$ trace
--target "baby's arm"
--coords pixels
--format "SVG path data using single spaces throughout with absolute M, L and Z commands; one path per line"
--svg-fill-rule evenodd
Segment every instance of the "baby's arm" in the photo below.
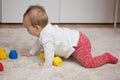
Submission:
M 28 57 L 34 55 L 40 51 L 41 47 L 39 39 L 38 38 L 29 52 L 26 52 L 22 53 L 22 56 L 27 56 Z
M 53 35 L 49 33 L 51 31 L 43 31 L 41 34 L 41 38 L 40 39 L 42 44 L 43 50 L 44 48 L 44 53 L 45 59 L 44 63 L 42 62 L 40 62 L 40 65 L 49 66 L 51 66 L 53 62 L 54 56 L 54 39 Z
M 52 42 L 50 41 L 47 42 L 43 45 L 44 49 L 45 60 L 44 65 L 47 66 L 51 66 L 53 62 L 54 56 L 54 46 Z

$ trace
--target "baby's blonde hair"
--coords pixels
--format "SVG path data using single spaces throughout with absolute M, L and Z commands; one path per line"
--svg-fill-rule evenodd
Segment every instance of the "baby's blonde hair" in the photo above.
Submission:
M 26 11 L 23 16 L 23 19 L 27 14 L 30 18 L 30 21 L 32 26 L 35 27 L 37 25 L 41 26 L 43 29 L 48 23 L 48 17 L 46 12 L 44 8 L 42 7 L 44 6 L 35 5 L 31 5 Z M 36 12 L 34 16 L 32 13 Z

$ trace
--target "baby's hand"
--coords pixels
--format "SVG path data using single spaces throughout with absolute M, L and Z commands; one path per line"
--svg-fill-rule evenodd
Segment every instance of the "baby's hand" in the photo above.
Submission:
M 42 66 L 44 66 L 44 62 L 42 61 L 40 61 L 39 65 Z
M 24 52 L 23 54 L 22 52 L 22 56 L 27 56 L 28 57 L 33 56 L 29 53 Z

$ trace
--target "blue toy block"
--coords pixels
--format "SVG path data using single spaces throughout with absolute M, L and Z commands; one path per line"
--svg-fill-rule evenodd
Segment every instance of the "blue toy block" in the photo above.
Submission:
M 12 59 L 17 59 L 18 58 L 18 54 L 16 50 L 11 50 L 9 54 L 9 58 Z

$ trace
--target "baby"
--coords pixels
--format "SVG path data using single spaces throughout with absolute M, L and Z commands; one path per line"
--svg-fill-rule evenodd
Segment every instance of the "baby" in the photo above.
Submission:
M 44 63 L 42 60 L 40 63 L 41 66 L 51 66 L 53 62 L 54 56 L 56 55 L 61 57 L 68 58 L 71 56 L 72 56 L 83 66 L 87 68 L 93 68 L 98 67 L 106 63 L 110 63 L 115 64 L 118 62 L 118 59 L 114 56 L 107 52 L 99 56 L 93 57 L 92 58 L 91 51 L 91 45 L 89 40 L 83 33 L 73 30 L 67 28 L 63 28 L 56 26 L 58 25 L 53 25 L 48 22 L 48 18 L 47 14 L 45 10 L 42 6 L 35 5 L 31 5 L 24 14 L 23 19 L 23 24 L 29 33 L 34 36 L 38 37 L 36 41 L 33 46 L 29 52 L 25 52 L 21 55 L 30 57 L 28 56 L 34 55 L 39 52 L 42 48 L 44 51 L 45 59 Z

